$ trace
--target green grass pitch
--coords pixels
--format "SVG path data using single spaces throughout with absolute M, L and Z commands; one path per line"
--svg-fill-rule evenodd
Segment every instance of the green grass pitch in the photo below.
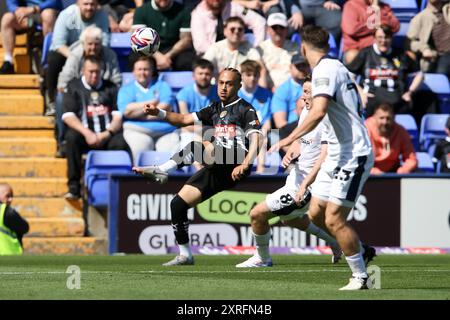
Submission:
M 341 292 L 336 289 L 346 284 L 350 275 L 347 264 L 342 260 L 337 266 L 330 263 L 330 255 L 319 256 L 281 255 L 273 256 L 274 267 L 257 269 L 235 269 L 235 264 L 244 260 L 248 256 L 196 256 L 196 266 L 162 267 L 162 263 L 173 256 L 126 255 L 122 256 L 42 256 L 0 257 L 0 299 L 151 299 L 178 300 L 210 299 L 214 300 L 267 299 L 273 300 L 340 299 L 450 299 L 450 255 L 413 256 L 399 256 L 383 255 L 376 258 L 371 264 L 381 268 L 381 289 L 352 292 Z M 80 289 L 69 290 L 66 285 L 69 275 L 66 271 L 69 265 L 78 265 L 81 271 Z

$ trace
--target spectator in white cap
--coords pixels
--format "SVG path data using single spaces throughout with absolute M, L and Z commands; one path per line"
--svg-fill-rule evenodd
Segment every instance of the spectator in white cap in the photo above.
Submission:
M 225 39 L 219 41 L 210 46 L 204 55 L 203 58 L 210 61 L 214 65 L 214 69 L 216 72 L 216 77 L 224 69 L 228 67 L 239 69 L 240 64 L 246 60 L 251 60 L 260 61 L 260 56 L 257 50 L 244 38 L 245 24 L 243 20 L 239 17 L 231 17 L 226 20 L 224 30 Z
M 292 43 L 287 39 L 288 31 L 288 18 L 282 13 L 273 13 L 269 15 L 267 22 L 267 31 L 269 38 L 261 43 L 259 47 L 257 48 L 260 54 L 267 73 L 261 75 L 260 85 L 270 89 L 274 90 L 289 78 L 290 73 L 291 57 L 295 54 L 300 52 L 296 43 Z

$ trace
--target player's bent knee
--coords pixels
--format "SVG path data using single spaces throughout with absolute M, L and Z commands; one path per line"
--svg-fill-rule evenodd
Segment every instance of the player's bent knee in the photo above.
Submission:
M 250 217 L 252 221 L 261 221 L 265 219 L 265 213 L 259 210 L 255 210 L 255 208 L 253 208 L 250 212 Z
M 8 12 L 4 14 L 1 19 L 1 26 L 3 27 L 8 26 L 12 26 L 16 20 L 15 15 L 9 12 Z
M 327 217 L 325 220 L 325 224 L 328 229 L 329 230 L 334 234 L 340 230 L 345 227 L 346 223 L 337 217 Z

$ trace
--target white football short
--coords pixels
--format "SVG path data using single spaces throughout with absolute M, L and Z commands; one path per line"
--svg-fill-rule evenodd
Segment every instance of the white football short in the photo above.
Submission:
M 313 196 L 325 201 L 330 201 L 341 206 L 349 207 L 353 207 L 362 190 L 365 183 L 370 175 L 370 171 L 374 162 L 372 153 L 368 155 L 353 158 L 342 167 L 339 166 L 337 161 L 326 159 L 322 165 L 314 183 L 312 185 L 312 194 Z
M 274 215 L 279 216 L 281 220 L 286 221 L 303 216 L 308 211 L 310 196 L 305 201 L 305 205 L 301 207 L 297 206 L 294 200 L 297 192 L 307 173 L 303 171 L 301 171 L 296 167 L 290 171 L 290 173 L 286 179 L 286 182 L 284 186 L 272 193 L 266 196 L 266 203 L 269 209 Z

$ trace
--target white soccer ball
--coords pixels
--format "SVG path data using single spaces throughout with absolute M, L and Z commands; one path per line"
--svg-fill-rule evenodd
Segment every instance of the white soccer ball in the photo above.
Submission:
M 131 47 L 134 52 L 146 56 L 150 56 L 154 54 L 159 49 L 160 43 L 160 38 L 158 33 L 154 29 L 147 27 L 142 27 L 144 28 L 139 28 L 134 31 L 131 36 Z

